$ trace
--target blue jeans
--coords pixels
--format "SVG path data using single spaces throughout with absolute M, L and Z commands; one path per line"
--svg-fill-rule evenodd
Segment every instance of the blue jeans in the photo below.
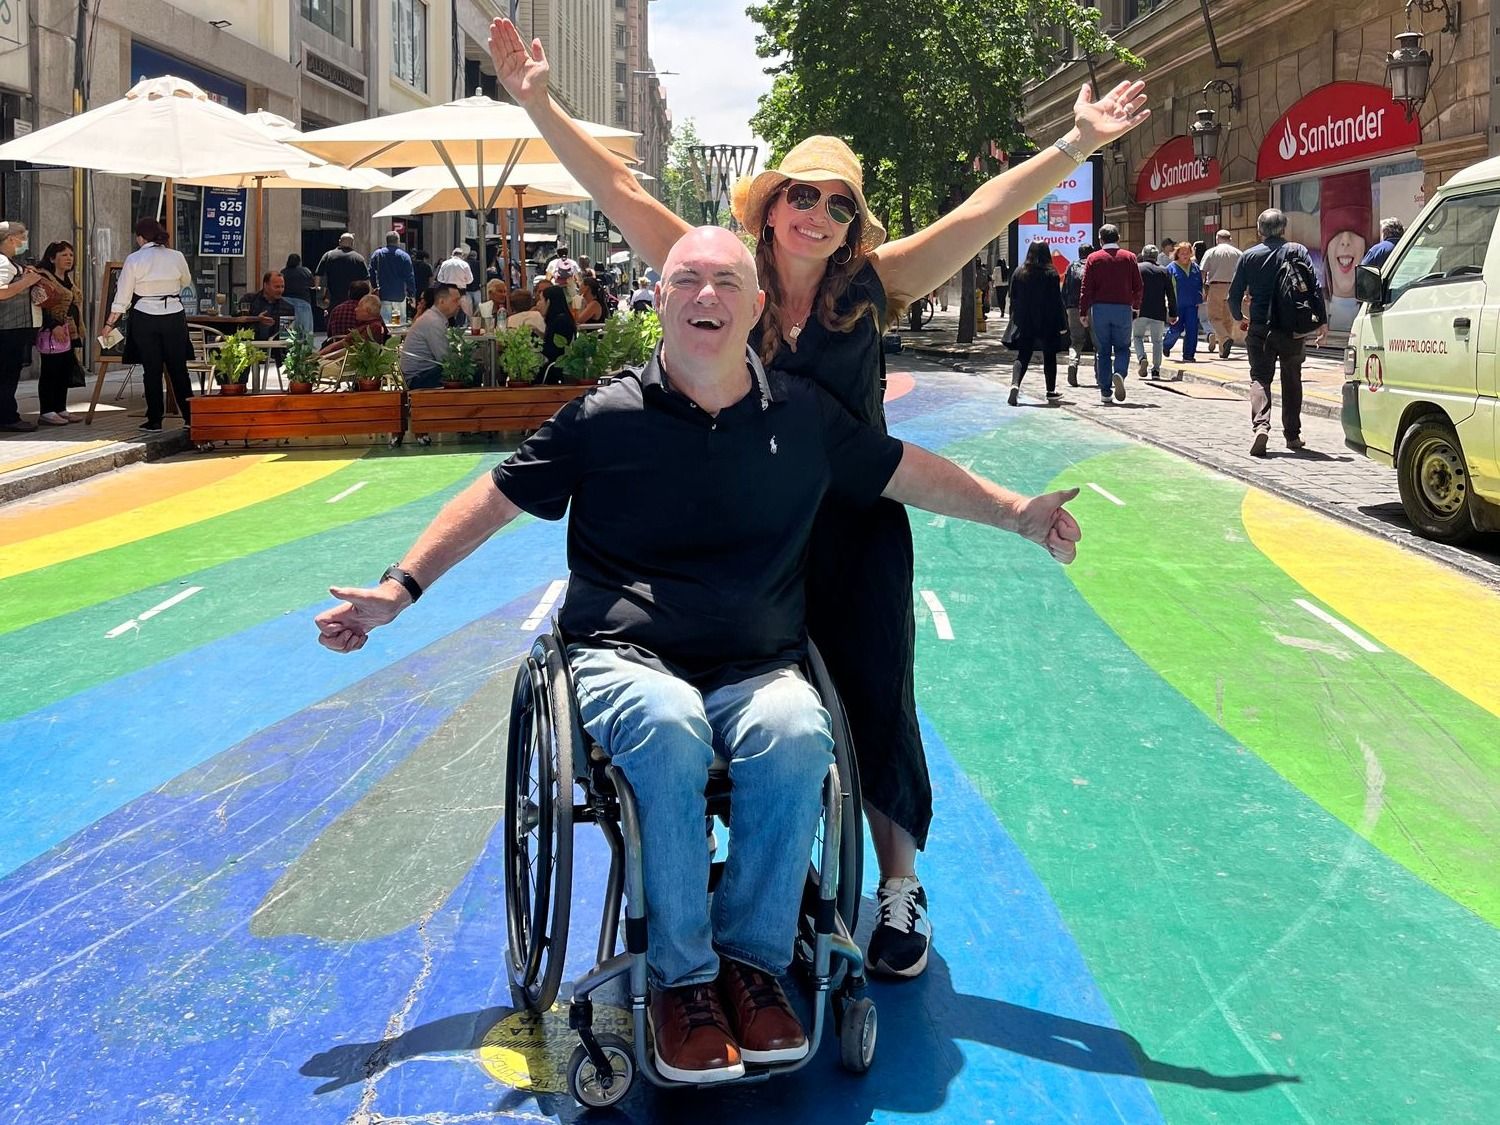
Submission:
M 709 982 L 718 977 L 720 953 L 777 975 L 785 971 L 792 957 L 799 908 L 822 804 L 822 786 L 832 760 L 831 723 L 815 691 L 796 669 L 784 668 L 703 693 L 681 679 L 627 659 L 610 649 L 575 645 L 568 648 L 582 724 L 629 781 L 639 806 L 648 934 L 648 964 L 651 983 L 658 988 Z M 707 843 L 705 786 L 716 747 L 730 762 L 733 822 L 729 854 L 710 914 L 707 891 L 710 859 Z
M 1096 350 L 1096 379 L 1102 395 L 1112 395 L 1112 374 L 1128 376 L 1133 316 L 1131 306 L 1122 304 L 1095 304 L 1089 308 L 1090 325 L 1094 334 Z
M 1183 339 L 1183 359 L 1190 362 L 1195 358 L 1200 329 L 1198 304 L 1179 308 L 1179 321 L 1168 330 L 1164 346 L 1169 353 L 1179 338 Z
M 442 368 L 435 367 L 419 372 L 402 372 L 404 382 L 408 390 L 429 389 L 434 389 L 442 385 Z
M 304 299 L 287 297 L 286 301 L 294 310 L 297 328 L 311 338 L 314 331 L 313 311 L 310 302 Z

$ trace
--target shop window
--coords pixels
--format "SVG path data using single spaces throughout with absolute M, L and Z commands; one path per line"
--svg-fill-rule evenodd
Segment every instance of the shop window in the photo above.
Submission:
M 428 9 L 423 0 L 392 0 L 393 50 L 393 69 L 396 76 L 422 92 L 427 89 L 427 47 Z
M 1500 213 L 1500 193 L 1485 193 L 1451 199 L 1439 206 L 1427 219 L 1404 249 L 1390 279 L 1391 302 L 1411 286 L 1481 275 L 1497 217 Z
M 345 43 L 354 44 L 353 8 L 351 0 L 301 0 L 300 5 L 301 14 L 304 20 L 328 32 Z

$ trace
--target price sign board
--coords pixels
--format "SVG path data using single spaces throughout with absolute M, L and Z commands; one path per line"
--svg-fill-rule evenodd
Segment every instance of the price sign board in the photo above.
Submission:
M 205 256 L 243 257 L 245 253 L 245 232 L 248 189 L 204 188 L 200 255 Z
M 606 242 L 610 241 L 611 225 L 605 213 L 596 209 L 593 213 L 593 237 L 595 241 Z

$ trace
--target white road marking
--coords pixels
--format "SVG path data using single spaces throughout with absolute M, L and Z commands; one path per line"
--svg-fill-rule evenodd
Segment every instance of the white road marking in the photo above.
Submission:
M 137 628 L 139 624 L 180 603 L 201 591 L 203 587 L 193 586 L 184 590 L 133 618 L 117 626 L 105 634 L 107 638 L 112 639 L 132 629 Z
M 933 591 L 923 590 L 920 595 L 930 610 L 938 637 L 943 640 L 951 640 L 955 639 L 946 610 Z
M 360 481 L 334 496 L 328 499 L 327 503 L 336 503 L 358 491 L 367 485 L 369 481 Z
M 529 631 L 539 627 L 555 605 L 565 589 L 567 584 L 566 580 L 555 580 L 549 586 L 530 616 L 523 622 L 521 627 L 523 631 Z
M 1124 502 L 1114 495 L 1093 482 L 1089 482 L 1088 487 L 1117 506 L 1125 506 Z
M 1378 653 L 1382 651 L 1379 647 L 1345 623 L 1339 620 L 1309 601 L 1300 598 L 1295 600 L 1295 604 L 1344 635 L 1367 652 Z

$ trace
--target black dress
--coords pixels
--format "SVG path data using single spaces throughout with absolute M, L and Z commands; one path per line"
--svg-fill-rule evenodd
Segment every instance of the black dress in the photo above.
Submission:
M 865 801 L 911 834 L 919 848 L 924 848 L 932 814 L 931 787 L 916 715 L 914 681 L 913 545 L 905 506 L 882 498 L 870 509 L 857 509 L 832 501 L 825 502 L 814 527 L 808 565 L 808 618 L 810 634 L 825 659 L 848 716 Z M 784 341 L 770 367 L 811 380 L 832 394 L 852 415 L 886 433 L 883 404 L 884 360 L 881 338 L 887 298 L 874 267 L 867 264 L 856 276 L 838 310 L 845 313 L 864 300 L 875 307 L 846 334 L 827 330 L 813 315 L 806 323 L 794 352 Z M 751 346 L 759 350 L 759 327 L 751 336 Z

